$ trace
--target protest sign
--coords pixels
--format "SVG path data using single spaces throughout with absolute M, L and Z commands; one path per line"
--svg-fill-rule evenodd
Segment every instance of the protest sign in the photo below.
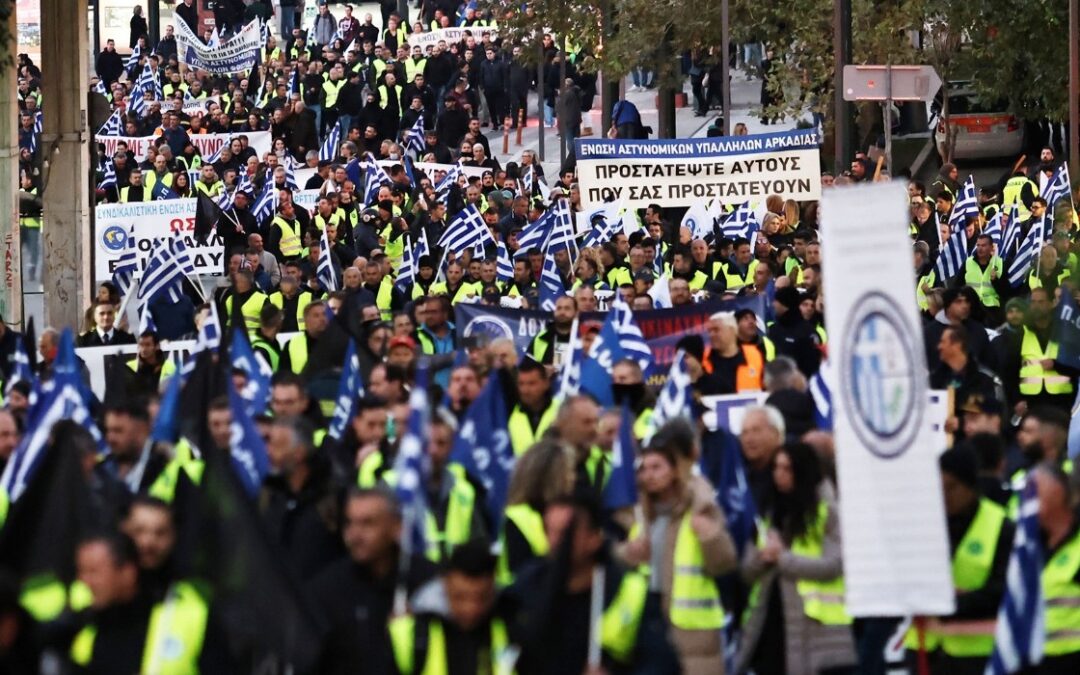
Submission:
M 216 74 L 230 74 L 244 72 L 251 69 L 255 65 L 262 42 L 259 22 L 256 20 L 249 23 L 237 34 L 212 46 L 207 45 L 193 33 L 184 21 L 175 21 L 179 62 L 190 67 Z
M 830 253 L 824 261 L 823 279 L 826 302 L 826 323 L 830 330 L 829 353 L 836 380 L 830 383 L 839 482 L 846 608 L 854 616 L 948 615 L 954 611 L 954 595 L 942 492 L 928 487 L 938 485 L 937 456 L 942 449 L 927 423 L 929 414 L 921 323 L 911 286 L 911 262 L 899 256 L 878 256 L 870 253 L 908 247 L 908 194 L 900 182 L 833 189 L 822 196 L 823 230 L 829 231 Z
M 96 207 L 95 239 L 96 245 L 95 266 L 95 279 L 99 282 L 111 279 L 115 265 L 125 251 L 130 229 L 133 225 L 139 259 L 140 269 L 144 269 L 155 239 L 171 236 L 175 232 L 181 232 L 197 272 L 201 275 L 219 275 L 223 273 L 223 261 L 224 249 L 221 239 L 215 235 L 209 238 L 205 245 L 199 245 L 193 237 L 197 199 L 171 199 L 146 202 L 101 205 Z
M 705 335 L 708 318 L 715 313 L 724 311 L 733 312 L 746 308 L 751 309 L 761 318 L 764 305 L 763 297 L 758 296 L 724 300 L 717 300 L 675 308 L 648 310 L 634 312 L 634 318 L 652 352 L 653 364 L 646 376 L 648 385 L 659 386 L 664 382 L 676 352 L 675 346 L 682 337 L 692 334 Z M 524 353 L 535 336 L 544 329 L 551 320 L 551 313 L 539 310 L 526 310 L 463 303 L 456 306 L 458 341 L 463 344 L 465 339 L 480 336 L 489 340 L 504 338 L 513 340 L 519 353 Z M 580 322 L 594 321 L 604 322 L 605 312 L 591 312 L 580 314 Z
M 194 146 L 198 149 L 201 156 L 205 158 L 214 154 L 226 143 L 239 136 L 245 136 L 248 140 L 249 147 L 256 152 L 260 158 L 270 151 L 272 146 L 271 132 L 266 131 L 231 134 L 194 134 L 189 136 Z M 110 157 L 114 154 L 119 143 L 124 142 L 137 159 L 144 158 L 153 144 L 159 137 L 155 135 L 138 137 L 120 136 L 102 136 L 98 135 L 96 141 L 105 145 L 105 156 Z
M 473 27 L 459 27 L 441 28 L 421 33 L 413 33 L 407 36 L 407 41 L 410 47 L 418 46 L 425 51 L 430 47 L 434 47 L 439 41 L 445 41 L 447 45 L 460 42 L 466 38 L 467 34 L 475 37 L 478 43 L 484 35 L 497 33 L 496 28 L 475 26 Z
M 654 203 L 664 207 L 687 207 L 699 202 L 729 204 L 760 203 L 773 193 L 798 201 L 819 199 L 821 195 L 819 133 L 813 129 L 769 134 L 696 139 L 652 140 L 582 139 L 576 141 L 577 164 L 583 207 L 589 208 L 621 199 L 626 208 L 644 208 Z

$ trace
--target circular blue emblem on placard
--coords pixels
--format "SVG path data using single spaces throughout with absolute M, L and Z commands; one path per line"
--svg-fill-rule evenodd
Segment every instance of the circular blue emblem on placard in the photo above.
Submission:
M 475 317 L 467 324 L 464 330 L 464 337 L 470 337 L 476 335 L 482 335 L 487 337 L 491 341 L 502 338 L 514 340 L 514 332 L 506 322 L 499 318 L 488 315 Z
M 839 383 L 844 407 L 851 424 L 861 442 L 876 456 L 889 459 L 902 455 L 914 440 L 921 426 L 925 400 L 925 380 L 920 357 L 922 345 L 916 342 L 916 332 L 888 296 L 872 291 L 857 301 L 846 334 L 846 352 L 841 354 Z
M 122 251 L 126 247 L 128 234 L 121 226 L 113 225 L 106 228 L 102 233 L 102 243 L 107 250 L 114 252 Z

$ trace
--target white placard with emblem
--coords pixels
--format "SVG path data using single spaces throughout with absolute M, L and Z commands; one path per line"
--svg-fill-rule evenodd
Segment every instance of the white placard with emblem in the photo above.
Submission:
M 942 436 L 931 432 L 928 424 L 927 381 L 922 330 L 915 298 L 908 223 L 908 200 L 904 184 L 895 182 L 829 189 L 822 197 L 823 229 L 828 246 L 823 256 L 823 277 L 830 360 L 835 381 L 828 383 L 832 393 L 847 609 L 853 616 L 947 615 L 955 609 L 949 549 L 937 462 Z

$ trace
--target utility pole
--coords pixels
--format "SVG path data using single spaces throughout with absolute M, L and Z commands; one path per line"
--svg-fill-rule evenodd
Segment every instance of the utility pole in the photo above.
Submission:
M 86 50 L 72 47 L 84 44 L 87 34 L 87 0 L 41 0 L 42 70 L 50 74 L 42 83 L 45 105 L 44 128 L 39 146 L 44 160 L 43 177 L 44 224 L 42 234 L 45 267 L 43 281 L 46 323 L 51 326 L 79 328 L 93 279 L 89 263 L 91 244 L 89 214 L 88 146 L 86 112 L 88 67 Z
M 149 46 L 154 49 L 160 39 L 160 0 L 147 0 L 147 17 L 149 37 Z
M 1069 44 L 1069 121 L 1068 135 L 1070 171 L 1076 171 L 1080 165 L 1080 43 L 1080 0 L 1069 0 L 1069 30 L 1068 34 Z
M 3 210 L 9 213 L 6 221 L 0 228 L 2 239 L 0 247 L 4 254 L 3 275 L 0 279 L 0 318 L 9 325 L 19 327 L 23 320 L 21 249 L 19 218 L 19 152 L 18 139 L 17 72 L 15 66 L 0 68 L 0 113 L 3 117 L 0 127 L 0 185 L 7 185 Z M 15 0 L 0 0 L 8 35 L 12 41 L 0 48 L 0 58 L 14 60 L 17 49 L 17 31 Z
M 544 136 L 546 128 L 545 121 L 545 103 L 544 99 L 545 79 L 545 61 L 543 41 L 544 31 L 538 31 L 537 36 L 537 108 L 538 130 L 538 157 L 541 164 L 545 159 L 545 151 Z
M 721 76 L 722 114 L 722 127 L 724 136 L 730 135 L 731 125 L 731 94 L 729 64 L 730 37 L 729 10 L 729 0 L 721 0 L 721 7 Z
M 660 67 L 656 74 L 658 81 L 658 138 L 675 138 L 676 133 L 675 114 L 675 91 L 672 82 L 681 82 L 681 69 L 678 61 L 671 53 L 672 33 L 670 27 L 659 45 L 659 51 L 657 63 Z
M 597 135 L 602 138 L 606 136 L 607 130 L 612 126 L 612 115 L 614 103 L 620 99 L 620 78 L 612 77 L 606 68 L 600 73 L 601 81 L 601 128 Z M 614 13 L 611 0 L 603 0 L 601 7 L 602 13 L 604 48 L 607 49 L 606 45 L 615 34 Z
M 834 133 L 835 161 L 834 174 L 839 175 L 852 155 L 850 148 L 851 124 L 850 105 L 844 100 L 843 77 L 843 67 L 851 62 L 851 0 L 834 0 L 833 28 L 834 32 Z

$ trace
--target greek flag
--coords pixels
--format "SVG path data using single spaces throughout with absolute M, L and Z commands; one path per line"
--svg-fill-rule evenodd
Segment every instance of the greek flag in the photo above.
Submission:
M 340 145 L 341 133 L 340 126 L 335 124 L 329 131 L 319 151 L 319 159 L 322 161 L 333 161 L 337 156 L 339 143 Z
M 113 273 L 112 280 L 121 296 L 127 295 L 131 288 L 134 277 L 138 269 L 137 243 L 134 234 L 133 224 L 129 229 L 125 243 L 124 250 L 119 259 Z
M 404 134 L 404 145 L 406 150 L 413 150 L 418 157 L 423 153 L 424 147 L 424 115 L 421 113 L 413 125 Z
M 268 179 L 265 184 L 259 197 L 252 209 L 252 214 L 257 223 L 262 223 L 272 218 L 276 208 L 277 196 L 277 192 L 274 188 L 272 180 Z
M 13 367 L 11 376 L 4 389 L 5 393 L 9 392 L 14 384 L 20 381 L 33 385 L 35 381 L 35 377 L 31 368 L 29 358 L 22 339 L 20 338 L 15 341 L 15 349 L 13 355 Z M 31 404 L 33 404 L 33 398 L 31 398 Z
M 259 433 L 252 416 L 249 412 L 249 404 L 233 386 L 228 386 L 228 392 L 232 421 L 230 427 L 230 457 L 232 466 L 249 497 L 253 499 L 257 497 L 261 489 L 263 481 L 270 469 L 268 454 L 263 440 Z
M 43 112 L 40 110 L 36 110 L 34 117 L 33 130 L 34 134 L 39 135 L 43 132 Z
M 294 67 L 291 73 L 289 83 L 289 93 L 300 93 L 300 86 L 299 82 L 297 69 Z
M 154 321 L 148 305 L 144 305 L 140 313 L 137 337 L 147 333 L 157 333 L 157 327 Z
M 104 189 L 110 187 L 117 187 L 117 177 L 113 160 L 107 159 L 104 165 L 104 169 L 102 181 L 97 185 L 98 189 Z
M 427 513 L 424 481 L 427 465 L 424 449 L 428 431 L 429 407 L 427 392 L 427 363 L 422 363 L 418 370 L 414 386 L 409 398 L 409 415 L 393 467 L 397 479 L 394 488 L 404 516 L 405 531 L 402 536 L 402 547 L 408 553 L 421 553 L 426 551 L 426 519 Z
M 1016 287 L 1023 283 L 1033 266 L 1042 248 L 1044 239 L 1045 216 L 1038 221 L 1034 222 L 1026 237 L 1022 241 L 1018 250 L 1008 269 L 1010 285 Z
M 747 201 L 728 214 L 722 223 L 721 228 L 724 237 L 729 239 L 744 238 L 749 239 L 760 229 L 760 225 L 755 214 Z
M 247 404 L 245 408 L 249 417 L 261 414 L 266 411 L 270 403 L 272 370 L 262 359 L 256 357 L 245 330 L 238 327 L 233 330 L 232 340 L 229 354 L 234 368 L 238 368 L 246 374 L 247 383 L 240 393 Z
M 598 246 L 608 241 L 623 228 L 621 213 L 622 207 L 622 201 L 608 203 L 592 212 L 589 217 L 592 227 L 581 244 L 583 248 Z
M 1067 162 L 1063 163 L 1061 167 L 1056 171 L 1051 180 L 1047 182 L 1042 191 L 1041 196 L 1046 200 L 1048 212 L 1052 212 L 1057 202 L 1066 197 L 1071 196 L 1071 186 Z
M 823 360 L 818 372 L 811 377 L 808 386 L 815 408 L 814 414 L 815 424 L 818 429 L 831 431 L 833 427 L 832 404 L 831 390 L 829 384 L 833 374 L 829 360 Z
M 936 272 L 938 279 L 944 282 L 952 278 L 962 270 L 968 256 L 968 241 L 966 227 L 966 223 L 959 222 L 951 226 L 953 230 L 952 234 L 940 251 L 936 264 Z
M 353 416 L 357 400 L 364 395 L 364 391 L 355 341 L 350 338 L 345 357 L 343 370 L 340 378 L 334 413 L 328 427 L 328 434 L 331 439 L 340 440 L 343 436 L 347 425 Z
M 1006 576 L 1006 587 L 997 618 L 993 652 L 985 672 L 989 675 L 1004 675 L 1038 664 L 1042 661 L 1046 636 L 1045 619 L 1046 609 L 1041 586 L 1041 575 L 1044 564 L 1044 555 L 1038 521 L 1039 500 L 1034 480 L 1029 476 L 1021 497 L 1018 521 Z
M 123 116 L 120 109 L 116 109 L 97 132 L 97 136 L 114 137 L 122 136 L 124 132 L 123 123 Z
M 1003 249 L 1002 245 L 1003 229 L 1002 224 L 1003 214 L 1003 210 L 999 209 L 986 225 L 981 233 L 991 237 L 997 250 L 998 255 L 1002 255 Z
M 221 333 L 221 326 L 216 303 L 209 303 L 210 313 L 203 323 L 200 327 L 196 339 L 196 344 L 191 353 L 193 355 L 205 350 L 209 350 L 216 351 L 220 345 Z M 189 360 L 194 366 L 194 358 Z
M 324 290 L 328 292 L 333 292 L 338 290 L 338 285 L 336 275 L 333 267 L 332 256 L 326 227 L 324 228 L 322 234 L 320 242 L 320 252 L 317 267 L 317 277 L 318 281 Z
M 525 255 L 532 250 L 545 251 L 554 225 L 554 217 L 553 212 L 548 210 L 535 221 L 526 225 L 519 234 L 517 239 L 518 243 L 517 256 Z
M 166 292 L 173 302 L 179 302 L 182 291 L 182 283 L 185 277 L 195 274 L 194 266 L 183 242 L 179 237 L 170 237 L 155 240 L 149 261 L 141 279 L 138 298 L 141 302 L 148 303 Z
M 661 241 L 655 241 L 655 250 L 653 264 L 654 272 L 657 277 L 660 277 L 664 272 L 663 245 Z
M 972 178 L 970 174 L 961 189 L 959 197 L 950 213 L 949 222 L 953 227 L 960 226 L 966 227 L 969 218 L 977 218 L 979 215 L 979 210 L 975 186 Z
M 293 162 L 287 162 L 285 166 L 285 186 L 294 191 L 298 191 L 299 189 L 297 181 L 295 176 Z
M 128 58 L 125 64 L 125 70 L 130 74 L 138 63 L 138 62 L 141 57 L 141 46 L 137 43 Z
M 437 200 L 441 203 L 446 204 L 451 190 L 451 187 L 457 183 L 463 173 L 460 164 L 454 164 L 452 168 L 446 172 L 442 180 L 440 180 L 436 187 Z
M 100 451 L 104 449 L 104 441 L 99 429 L 95 424 L 84 395 L 79 364 L 74 352 L 74 339 L 70 329 L 65 329 L 60 339 L 58 354 L 54 363 L 54 376 L 52 381 L 42 386 L 37 400 L 27 413 L 27 431 L 13 452 L 0 477 L 0 484 L 13 504 L 25 491 L 30 480 L 40 464 L 49 445 L 51 433 L 55 423 L 61 420 L 71 420 L 84 428 L 92 435 Z
M 497 264 L 497 280 L 503 282 L 507 282 L 513 281 L 514 269 L 505 243 L 501 240 L 497 242 L 497 256 L 496 260 Z
M 553 256 L 547 256 L 543 265 L 539 288 L 539 298 L 541 309 L 545 311 L 553 311 L 558 298 L 564 296 L 566 292 L 561 276 L 557 269 Z
M 653 357 L 651 350 L 634 318 L 633 313 L 628 304 L 617 293 L 608 313 L 605 323 L 610 324 L 617 338 L 619 347 L 623 353 L 623 358 L 629 358 L 637 362 L 643 372 L 647 372 L 652 365 Z M 598 341 L 594 340 L 590 354 L 595 357 L 598 351 Z
M 493 238 L 477 207 L 471 204 L 455 216 L 436 245 L 456 255 L 467 249 L 475 248 L 478 244 L 483 245 Z
M 127 102 L 127 109 L 140 117 L 145 117 L 147 110 L 147 104 L 144 98 L 142 84 L 142 78 L 140 78 L 132 87 L 128 95 Z
M 92 89 L 93 92 L 106 96 L 108 95 L 108 90 L 104 81 L 105 80 L 99 79 Z
M 364 202 L 365 206 L 370 206 L 377 202 L 380 187 L 384 185 L 391 185 L 392 181 L 383 168 L 377 164 L 374 158 L 369 154 L 365 161 L 365 191 Z
M 634 506 L 638 500 L 636 482 L 635 459 L 636 454 L 633 430 L 634 416 L 624 402 L 621 412 L 619 427 L 612 451 L 611 473 L 602 491 L 602 504 L 605 509 L 615 510 Z
M 553 222 L 546 252 L 551 253 L 561 250 L 573 251 L 575 254 L 577 249 L 574 238 L 574 230 L 573 217 L 570 211 L 568 200 L 560 200 L 552 207 L 553 215 Z
M 411 242 L 405 241 L 402 258 L 398 270 L 398 275 L 394 285 L 403 291 L 409 288 L 413 283 L 415 279 L 417 265 L 413 255 L 413 248 Z
M 534 164 L 529 164 L 525 169 L 521 179 L 522 186 L 522 190 L 521 194 L 527 197 L 531 200 L 534 192 L 536 183 Z
M 654 411 L 650 436 L 665 423 L 676 418 L 683 418 L 692 419 L 692 406 L 691 383 L 685 360 L 685 354 L 679 350 L 669 370 L 668 377 L 659 394 Z
M 1009 213 L 1006 224 L 1003 237 L 1002 246 L 999 252 L 999 256 L 1003 258 L 1010 258 L 1015 250 L 1021 234 L 1021 227 L 1018 209 L 1018 203 L 1014 202 Z

